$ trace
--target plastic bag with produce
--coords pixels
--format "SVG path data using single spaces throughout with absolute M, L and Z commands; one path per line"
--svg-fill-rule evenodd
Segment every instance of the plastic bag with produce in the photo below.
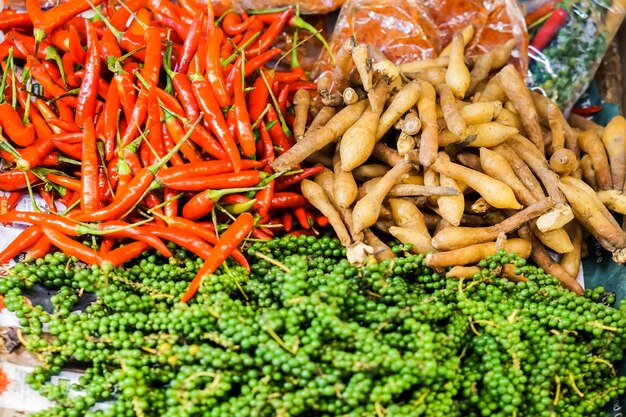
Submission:
M 570 1 L 540 0 L 528 1 L 520 0 L 521 5 L 527 10 L 526 21 L 531 39 L 529 49 L 529 63 L 528 82 L 530 86 L 539 90 L 558 103 L 563 110 L 569 112 L 576 101 L 584 92 L 592 79 L 611 41 L 615 35 L 626 13 L 626 0 L 584 0 Z
M 470 25 L 474 27 L 474 33 L 468 47 L 470 52 L 483 53 L 511 39 L 515 39 L 516 47 L 512 54 L 514 62 L 520 70 L 525 71 L 527 59 L 527 49 L 528 39 L 521 11 L 514 0 L 471 0 L 462 2 L 451 0 L 348 0 L 344 4 L 339 15 L 332 37 L 331 49 L 336 53 L 350 36 L 355 35 L 357 43 L 371 45 L 377 48 L 396 64 L 417 60 L 437 57 L 455 33 Z M 329 54 L 324 51 L 318 65 L 317 71 L 320 75 L 332 67 Z

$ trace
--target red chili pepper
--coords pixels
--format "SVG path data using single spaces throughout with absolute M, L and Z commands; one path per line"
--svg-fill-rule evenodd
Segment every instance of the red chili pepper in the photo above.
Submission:
M 315 83 L 304 81 L 295 81 L 297 82 L 292 82 L 288 84 L 289 88 L 289 92 L 294 92 L 300 89 L 311 90 L 315 90 L 317 87 Z
M 228 13 L 222 20 L 222 27 L 224 31 L 227 35 L 232 37 L 240 34 L 246 31 L 250 26 L 250 25 L 256 21 L 256 17 L 254 15 L 242 21 L 240 15 L 233 13 Z
M 93 42 L 89 47 L 86 60 L 85 68 L 86 72 L 83 78 L 78 98 L 78 102 L 76 110 L 76 123 L 82 126 L 87 122 L 88 118 L 93 120 L 95 114 L 96 104 L 98 100 L 97 91 L 100 78 L 100 56 L 97 45 L 97 42 Z M 92 33 L 91 37 L 96 37 L 94 29 L 91 25 L 87 25 L 87 31 Z
M 17 162 L 17 168 L 27 171 L 39 165 L 42 159 L 46 157 L 54 148 L 54 144 L 51 139 L 45 137 L 39 138 L 28 147 L 20 151 L 20 158 Z
M 324 167 L 320 165 L 315 166 L 302 169 L 302 172 L 296 174 L 290 175 L 286 175 L 279 177 L 276 181 L 276 191 L 281 191 L 293 185 L 300 183 L 304 179 L 308 178 L 322 171 Z
M 176 198 L 179 193 L 175 190 L 165 187 L 163 194 L 164 203 L 163 210 L 165 216 L 170 217 L 174 217 L 178 215 L 178 198 Z
M 208 83 L 200 76 L 196 76 L 192 81 L 193 90 L 197 101 L 203 113 L 203 117 L 205 121 L 211 128 L 233 164 L 234 170 L 237 173 L 241 168 L 241 158 L 235 142 L 229 130 L 218 103 Z
M 6 31 L 6 30 L 22 28 L 25 29 L 29 29 L 33 27 L 31 19 L 27 13 L 15 13 L 7 14 L 9 13 L 0 14 L 0 30 Z
M 0 254 L 0 264 L 3 264 L 9 261 L 13 258 L 38 242 L 43 235 L 43 233 L 40 227 L 35 225 L 32 225 L 27 228 L 18 235 Z
M 193 93 L 191 81 L 187 75 L 179 73 L 175 73 L 172 78 L 172 83 L 179 100 L 185 110 L 186 117 L 193 121 L 198 118 L 200 114 L 200 111 L 198 103 Z
M 149 246 L 142 242 L 132 242 L 110 251 L 104 251 L 104 244 L 105 240 L 102 245 L 100 252 L 100 254 L 102 261 L 102 265 L 110 264 L 111 266 L 116 267 L 121 265 L 141 255 Z
M 3 131 L 11 140 L 15 144 L 22 147 L 29 146 L 35 139 L 35 132 L 34 127 L 31 122 L 25 126 L 22 123 L 22 119 L 15 109 L 8 103 L 2 103 L 0 106 L 0 115 L 1 113 L 0 122 Z
M 275 71 L 273 74 L 273 80 L 282 83 L 291 83 L 300 80 L 301 76 L 302 75 L 298 72 L 281 72 Z
M 52 248 L 52 244 L 50 240 L 46 236 L 42 236 L 37 243 L 30 248 L 26 253 L 24 260 L 25 262 L 29 262 L 36 259 L 42 258 L 49 253 Z
M 200 12 L 195 15 L 184 42 L 181 56 L 175 68 L 176 73 L 180 73 L 187 74 L 189 66 L 199 46 L 202 35 L 202 23 L 204 19 L 204 13 Z
M 97 210 L 100 206 L 100 194 L 98 180 L 98 158 L 95 133 L 93 121 L 89 115 L 84 124 L 84 138 L 82 146 L 81 181 L 81 191 L 82 195 L 81 202 L 81 209 L 85 212 L 89 212 Z
M 8 171 L 0 172 L 0 189 L 7 191 L 12 191 L 21 190 L 27 188 L 27 178 L 31 185 L 37 182 L 37 177 L 31 172 L 24 172 L 17 169 Z
M 217 27 L 212 33 L 208 44 L 206 58 L 206 77 L 213 90 L 215 98 L 220 107 L 225 107 L 229 105 L 230 101 L 224 82 L 220 60 L 220 47 L 223 37 L 223 31 Z
M 213 273 L 217 269 L 252 230 L 254 225 L 254 217 L 249 213 L 242 213 L 228 228 L 222 235 L 209 255 L 205 258 L 205 263 L 198 272 L 181 298 L 181 302 L 187 303 L 197 292 L 201 284 L 202 279 L 206 276 Z
M 191 220 L 195 220 L 206 215 L 212 211 L 215 205 L 215 203 L 227 194 L 232 193 L 238 193 L 248 191 L 248 188 L 233 188 L 229 189 L 213 190 L 209 189 L 195 195 L 183 206 L 182 213 L 183 217 Z
M 148 134 L 148 141 L 151 147 L 159 158 L 164 156 L 166 152 L 165 149 L 165 145 L 162 134 L 161 115 L 161 110 L 156 93 L 155 88 L 151 88 L 149 92 L 147 112 L 148 116 L 147 122 Z
M 21 199 L 23 194 L 20 192 L 10 192 L 8 196 L 4 195 L 0 204 L 0 214 L 6 213 L 6 212 L 14 209 L 14 208 Z
M 234 110 L 236 122 L 235 125 L 240 147 L 244 157 L 253 159 L 255 157 L 256 151 L 255 139 L 246 105 L 246 100 L 243 88 L 243 79 L 235 80 L 234 93 Z
M 171 188 L 182 191 L 199 191 L 207 189 L 221 190 L 229 188 L 250 187 L 257 185 L 263 178 L 265 174 L 260 171 L 250 170 L 248 171 L 241 171 L 237 173 L 227 173 L 186 179 L 173 181 L 165 181 L 164 184 Z
M 291 148 L 292 142 L 287 136 L 283 130 L 278 119 L 278 115 L 275 110 L 271 105 L 266 115 L 267 124 L 268 123 L 274 122 L 273 126 L 271 126 L 268 130 L 272 139 L 273 143 L 278 147 L 277 152 L 279 155 L 285 152 Z
M 284 85 L 280 90 L 277 100 L 278 104 L 278 107 L 281 113 L 281 114 L 286 115 L 287 113 L 287 101 L 289 94 L 289 85 Z
M 65 89 L 55 82 L 42 64 L 35 58 L 31 56 L 27 56 L 27 65 L 30 70 L 31 74 L 42 86 L 48 96 L 52 97 L 65 96 L 59 100 L 62 100 L 71 107 L 76 107 L 77 103 L 76 97 L 72 96 L 66 96 L 66 92 Z
M 175 144 L 174 140 L 170 136 L 167 128 L 163 123 L 161 133 L 161 134 L 166 152 L 171 152 L 175 148 Z M 179 166 L 187 164 L 182 160 L 182 157 L 178 154 L 174 154 L 170 161 L 172 166 Z
M 229 130 L 230 133 L 233 138 L 236 138 L 237 134 L 236 130 L 236 126 L 237 122 L 235 112 L 234 106 L 230 106 L 227 111 L 226 114 L 226 120 Z
M 531 42 L 531 46 L 540 51 L 544 49 L 556 35 L 566 22 L 569 16 L 566 10 L 562 8 L 556 8 L 537 32 Z
M 181 166 L 176 166 L 163 169 L 157 173 L 157 177 L 165 184 L 169 182 L 177 181 L 199 177 L 204 177 L 218 174 L 229 173 L 233 171 L 233 167 L 232 162 L 223 160 L 217 161 L 204 161 L 192 163 L 188 163 Z M 263 168 L 264 163 L 260 161 L 248 160 L 242 160 L 242 169 L 258 169 Z
M 159 74 L 162 60 L 161 52 L 162 46 L 160 34 L 159 30 L 155 27 L 151 26 L 146 29 L 144 34 L 145 46 L 145 54 L 144 65 L 142 73 L 143 78 L 147 83 L 149 87 L 156 86 L 158 83 Z
M 162 89 L 158 87 L 153 87 L 156 96 L 161 102 L 163 107 L 170 113 L 182 119 L 186 118 L 186 113 L 181 104 L 176 98 Z
M 292 15 L 293 9 L 289 8 L 280 13 L 278 18 L 270 24 L 270 25 L 258 39 L 255 47 L 247 51 L 245 56 L 250 57 L 258 55 L 265 51 L 273 44 L 280 34 Z
M 171 217 L 165 219 L 168 225 L 182 229 L 196 235 L 208 243 L 214 245 L 219 241 L 212 223 L 204 223 L 206 222 L 197 223 L 182 217 Z M 245 268 L 250 271 L 249 263 L 239 249 L 234 249 L 231 255 L 235 261 Z
M 259 130 L 259 134 L 261 141 L 263 150 L 262 154 L 263 156 L 263 160 L 267 162 L 267 163 L 271 163 L 275 158 L 274 145 L 268 131 L 267 131 L 265 123 L 261 122 Z
M 583 108 L 579 108 L 577 107 L 572 109 L 572 112 L 579 115 L 586 117 L 588 117 L 602 110 L 603 106 L 588 106 Z
M 189 30 L 189 25 L 178 18 L 166 12 L 162 12 L 156 9 L 153 15 L 156 21 L 162 24 L 166 28 L 170 28 L 173 32 L 171 37 L 173 41 L 179 41 L 185 39 L 187 34 Z
M 257 202 L 255 204 L 253 208 L 261 217 L 266 217 L 271 209 L 271 203 L 273 195 L 275 190 L 275 186 L 276 182 L 272 179 L 265 187 L 257 193 L 256 198 Z
M 268 72 L 261 70 L 264 73 L 259 75 L 252 86 L 252 90 L 248 96 L 248 111 L 250 114 L 250 119 L 255 121 L 259 119 L 265 110 L 269 97 L 269 91 L 263 77 L 264 74 L 271 86 L 272 79 Z
M 291 213 L 289 212 L 285 212 L 281 214 L 281 220 L 283 227 L 283 229 L 287 232 L 291 231 L 293 226 L 293 217 Z
M 272 209 L 281 209 L 301 207 L 309 207 L 310 205 L 306 199 L 300 194 L 292 192 L 275 192 L 271 202 Z
M 46 179 L 53 183 L 64 187 L 71 190 L 80 192 L 82 188 L 81 181 L 73 178 L 55 174 L 51 173 L 46 175 Z
M 137 172 L 128 185 L 123 189 L 118 191 L 112 203 L 105 207 L 91 213 L 83 213 L 75 219 L 79 221 L 99 221 L 111 219 L 119 219 L 130 209 L 134 207 L 138 203 L 142 196 L 153 189 L 160 187 L 160 183 L 155 180 L 155 175 L 161 168 L 165 164 L 176 154 L 184 142 L 181 140 L 171 151 L 156 163 Z M 199 123 L 199 120 L 194 123 Z
M 182 127 L 174 116 L 166 110 L 164 110 L 164 123 L 167 128 L 169 135 L 173 140 L 176 143 L 180 142 L 185 135 L 186 134 Z M 203 160 L 201 156 L 190 142 L 186 142 L 182 144 L 180 149 L 183 154 L 189 162 L 195 162 Z
M 134 85 L 134 80 L 133 75 L 129 72 L 124 72 L 114 76 L 111 85 L 115 84 L 118 90 L 121 105 L 123 109 L 125 118 L 128 120 L 132 120 L 132 116 L 137 100 L 137 94 Z
M 81 66 L 85 65 L 86 58 L 86 54 L 81 44 L 80 36 L 75 26 L 71 25 L 69 27 L 69 52 L 76 63 L 80 64 Z
M 310 227 L 307 210 L 303 207 L 297 207 L 293 209 L 293 211 L 294 215 L 298 221 L 298 222 L 302 228 L 306 229 L 310 229 Z
M 204 259 L 211 255 L 212 246 L 199 239 L 193 234 L 181 229 L 175 227 L 153 226 L 143 226 L 142 229 L 151 234 L 158 237 L 172 242 L 188 250 L 198 256 Z
M 53 140 L 53 143 L 56 149 L 57 149 L 64 155 L 72 159 L 77 160 L 82 160 L 82 147 L 80 144 L 76 144 L 68 143 L 60 141 Z
M 35 25 L 35 30 L 39 29 L 49 34 L 55 29 L 62 26 L 76 16 L 83 12 L 91 9 L 91 5 L 96 6 L 100 5 L 105 0 L 95 0 L 91 1 L 91 4 L 85 0 L 71 0 L 67 2 L 62 3 L 43 13 L 41 22 Z
M 147 101 L 148 93 L 143 93 L 145 94 L 140 94 L 136 102 L 130 119 L 121 139 L 121 145 L 124 147 L 130 144 L 134 140 L 136 139 L 140 127 L 143 123 L 146 117 L 147 113 Z
M 535 9 L 531 12 L 527 14 L 524 18 L 527 26 L 531 26 L 534 22 L 542 18 L 552 12 L 555 9 L 557 1 L 553 0 L 548 0 Z
M 73 256 L 82 262 L 89 264 L 95 264 L 99 265 L 101 262 L 100 256 L 92 249 L 70 238 L 56 229 L 49 227 L 42 227 L 43 232 L 53 245 L 59 249 L 68 256 Z

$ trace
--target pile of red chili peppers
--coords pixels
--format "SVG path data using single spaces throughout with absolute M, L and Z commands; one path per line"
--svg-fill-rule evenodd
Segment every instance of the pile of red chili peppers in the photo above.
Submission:
M 291 9 L 271 13 L 250 15 L 217 10 L 192 0 L 180 0 L 176 5 L 166 0 L 71 0 L 44 12 L 36 0 L 26 0 L 27 13 L 6 10 L 0 13 L 0 28 L 6 36 L 0 46 L 2 77 L 0 87 L 0 154 L 9 165 L 0 173 L 0 190 L 12 191 L 8 210 L 0 215 L 0 222 L 19 222 L 31 225 L 0 255 L 1 264 L 26 250 L 29 258 L 42 257 L 54 247 L 86 263 L 118 266 L 152 247 L 167 257 L 173 255 L 164 242 L 172 242 L 205 259 L 205 265 L 183 300 L 192 297 L 202 276 L 213 271 L 230 255 L 243 266 L 248 264 L 237 246 L 247 237 L 266 240 L 281 228 L 288 232 L 292 227 L 309 229 L 313 223 L 326 224 L 326 219 L 315 215 L 297 190 L 299 181 L 320 171 L 321 167 L 306 168 L 279 176 L 271 171 L 269 163 L 293 144 L 291 102 L 297 89 L 315 89 L 294 59 L 289 70 L 272 70 L 272 63 L 288 52 L 272 46 L 285 29 L 303 22 Z M 49 209 L 23 213 L 10 209 L 24 191 L 41 193 Z M 83 244 L 84 235 L 95 237 L 93 247 Z M 68 209 L 58 214 L 55 209 L 57 199 Z M 86 10 L 96 14 L 93 20 L 81 16 Z

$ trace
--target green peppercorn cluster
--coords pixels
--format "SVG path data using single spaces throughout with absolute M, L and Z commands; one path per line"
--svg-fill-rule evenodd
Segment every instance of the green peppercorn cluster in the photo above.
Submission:
M 282 417 L 442 416 L 601 416 L 603 406 L 626 391 L 626 377 L 618 376 L 613 364 L 621 360 L 626 343 L 626 302 L 613 309 L 614 297 L 602 289 L 588 290 L 582 298 L 562 288 L 554 278 L 512 254 L 500 253 L 481 262 L 482 272 L 469 280 L 451 280 L 425 266 L 422 255 L 408 255 L 403 246 L 393 246 L 397 259 L 353 268 L 345 259 L 345 250 L 334 238 L 286 237 L 266 242 L 254 242 L 245 249 L 252 263 L 250 275 L 243 267 L 228 263 L 206 278 L 197 296 L 188 305 L 176 302 L 203 261 L 178 248 L 170 259 L 148 252 L 133 265 L 105 271 L 80 264 L 57 252 L 31 264 L 17 264 L 0 283 L 7 307 L 18 315 L 28 350 L 36 352 L 43 362 L 27 381 L 56 405 L 38 416 L 156 416 L 169 417 L 278 416 Z M 49 381 L 66 365 L 77 362 L 87 368 L 70 396 L 67 386 Z M 37 284 L 57 292 L 51 297 L 52 309 L 30 304 L 24 296 Z M 512 282 L 493 275 L 503 264 L 515 264 L 516 274 L 528 277 L 528 282 Z M 44 327 L 53 336 L 44 338 Z

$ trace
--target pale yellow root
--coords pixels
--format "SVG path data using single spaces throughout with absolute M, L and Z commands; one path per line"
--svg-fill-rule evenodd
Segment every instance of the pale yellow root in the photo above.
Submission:
M 384 260 L 390 260 L 396 258 L 390 247 L 377 237 L 375 233 L 368 228 L 363 231 L 364 235 L 364 241 L 368 246 L 372 247 L 373 251 L 372 255 L 380 262 Z
M 516 128 L 520 133 L 525 134 L 524 128 L 517 114 L 505 108 L 502 108 L 495 120 L 497 122 L 504 125 Z
M 466 128 L 464 138 L 457 138 L 452 143 L 446 143 L 451 139 L 455 139 L 455 136 L 440 136 L 438 145 L 443 146 L 453 145 L 459 147 L 491 147 L 499 145 L 509 138 L 518 133 L 518 129 L 495 122 L 489 122 L 478 125 L 472 125 Z
M 507 234 L 517 229 L 523 224 L 537 217 L 553 206 L 550 199 L 545 199 L 531 205 L 509 217 L 500 223 L 492 226 L 475 228 L 471 227 L 447 227 L 440 231 L 433 237 L 432 242 L 433 246 L 440 250 L 451 250 L 474 244 L 496 240 L 500 234 Z
M 338 212 L 331 203 L 322 187 L 314 182 L 306 179 L 301 182 L 301 190 L 304 197 L 325 216 L 327 217 L 338 238 L 345 247 L 349 246 L 352 242 L 350 235 Z
M 309 108 L 311 104 L 311 99 L 310 95 L 307 90 L 301 89 L 295 93 L 293 102 L 294 106 L 294 110 L 295 116 L 293 126 L 294 135 L 297 140 L 301 139 L 305 131 L 308 115 Z
M 622 263 L 626 262 L 626 234 L 606 208 L 602 209 L 604 206 L 598 196 L 593 191 L 589 192 L 590 187 L 579 180 L 568 177 L 564 177 L 559 183 L 559 187 L 565 194 L 571 206 L 576 218 L 598 241 L 604 248 L 613 253 L 613 259 L 618 263 Z
M 333 190 L 335 199 L 340 207 L 345 208 L 350 207 L 357 197 L 358 189 L 355 179 L 350 171 L 344 171 L 342 168 L 342 162 L 338 151 L 333 158 L 334 172 L 334 183 Z
M 500 83 L 496 77 L 492 77 L 487 83 L 484 88 L 480 93 L 480 98 L 479 96 L 478 102 L 483 102 L 498 101 L 503 102 L 506 100 L 507 96 L 505 92 Z
M 420 96 L 420 83 L 417 81 L 411 81 L 396 93 L 388 107 L 380 116 L 376 132 L 376 140 L 380 140 L 395 123 L 410 109 L 416 104 Z
M 445 82 L 449 86 L 456 97 L 463 98 L 468 90 L 470 83 L 470 72 L 465 64 L 464 55 L 464 51 L 465 47 L 462 33 L 457 32 L 453 37 L 450 47 L 450 59 L 446 73 Z
M 446 272 L 446 278 L 465 279 L 470 279 L 477 274 L 481 274 L 481 268 L 477 266 L 454 266 L 450 270 Z
M 353 66 L 352 53 L 356 45 L 356 40 L 354 36 L 351 36 L 339 49 L 335 54 L 336 65 L 333 70 L 334 86 L 335 90 L 341 92 L 349 85 L 349 78 L 350 72 Z
M 562 286 L 577 294 L 582 295 L 584 291 L 581 286 L 577 283 L 575 278 L 568 273 L 556 262 L 552 259 L 548 251 L 539 240 L 531 232 L 528 228 L 522 228 L 519 235 L 532 241 L 532 250 L 531 255 L 533 260 L 548 273 L 558 278 Z
M 544 153 L 544 145 L 541 127 L 538 115 L 529 90 L 524 81 L 513 65 L 509 64 L 502 69 L 496 76 L 502 85 L 507 96 L 514 106 L 531 141 L 543 155 Z
M 464 47 L 472 40 L 475 32 L 473 25 L 469 25 L 461 29 L 461 33 L 463 40 Z M 443 57 L 449 56 L 451 51 L 452 45 L 450 42 L 441 52 L 438 56 Z
M 610 210 L 614 212 L 626 215 L 626 196 L 623 192 L 616 190 L 605 190 L 601 191 L 597 191 L 597 195 L 604 205 Z
M 312 121 L 309 127 L 309 131 L 315 130 L 315 129 L 325 125 L 337 112 L 337 108 L 328 106 L 323 106 Z
M 540 120 L 543 125 L 547 127 L 551 127 L 549 109 L 554 103 L 554 102 L 542 94 L 535 92 L 531 92 L 531 95 Z M 565 147 L 574 152 L 577 158 L 580 154 L 576 140 L 576 136 L 563 114 L 558 110 L 558 116 L 563 130 Z M 552 108 L 552 117 L 554 117 L 554 112 L 555 114 L 558 107 L 556 109 Z
M 390 166 L 383 164 L 369 164 L 365 165 L 362 165 L 354 169 L 352 173 L 355 179 L 359 181 L 367 181 L 373 178 L 382 177 L 390 168 Z
M 467 127 L 467 124 L 462 116 L 451 88 L 447 85 L 444 84 L 437 87 L 440 97 L 440 104 L 447 127 L 451 132 L 458 136 L 463 136 Z
M 560 148 L 551 155 L 549 163 L 552 170 L 556 173 L 561 176 L 565 176 L 576 170 L 579 166 L 579 162 L 574 152 L 569 149 L 565 148 Z
M 529 205 L 539 200 L 526 186 L 518 177 L 510 165 L 506 158 L 497 152 L 484 148 L 480 148 L 480 162 L 484 173 L 505 183 L 512 189 L 519 201 L 525 205 Z
M 480 162 L 480 157 L 473 153 L 467 151 L 463 151 L 456 154 L 456 161 L 465 166 L 480 172 L 484 172 Z
M 367 48 L 363 45 L 356 45 L 352 52 L 352 56 L 355 67 L 359 74 L 363 88 L 367 92 L 371 91 L 372 85 L 372 64 L 369 59 L 369 54 Z
M 599 188 L 597 182 L 594 168 L 592 159 L 590 155 L 586 154 L 581 158 L 580 162 L 580 166 L 582 174 L 582 178 L 584 178 L 585 182 L 590 185 L 593 189 L 598 190 Z
M 606 127 L 601 137 L 610 161 L 612 181 L 612 188 L 618 190 L 623 190 L 626 178 L 626 119 L 621 116 L 615 116 Z
M 437 151 L 439 142 L 438 133 L 439 131 L 437 122 L 436 99 L 436 95 L 434 87 L 426 81 L 421 81 L 420 84 L 421 93 L 417 105 L 422 127 L 422 133 L 420 142 L 419 159 L 420 163 L 424 166 L 430 166 L 435 160 L 437 156 Z
M 436 171 L 452 178 L 467 185 L 479 193 L 491 205 L 496 208 L 505 209 L 503 208 L 518 209 L 522 207 L 516 199 L 512 189 L 504 183 L 481 173 L 457 164 L 447 161 L 441 154 L 432 166 Z
M 515 40 L 512 39 L 487 53 L 478 56 L 470 74 L 471 80 L 469 88 L 470 93 L 474 92 L 477 86 L 488 78 L 491 71 L 500 68 L 506 64 L 515 45 Z
M 356 104 L 346 107 L 340 111 L 327 122 L 324 126 L 314 130 L 309 130 L 302 139 L 286 152 L 274 160 L 270 165 L 275 172 L 281 172 L 291 168 L 300 163 L 314 152 L 318 151 L 343 135 L 347 129 L 355 123 L 361 116 L 369 103 L 366 99 Z
M 374 224 L 378 218 L 383 200 L 394 185 L 399 182 L 403 175 L 407 174 L 410 170 L 412 166 L 409 161 L 402 161 L 389 170 L 373 188 L 370 192 L 369 192 L 355 204 L 353 211 L 353 228 L 357 233 Z
M 490 122 L 495 118 L 498 117 L 502 109 L 502 103 L 496 101 L 492 102 L 485 102 L 471 103 L 460 108 L 461 115 L 467 124 L 474 125 Z
M 578 222 L 574 221 L 566 226 L 566 230 L 572 244 L 572 250 L 564 254 L 561 258 L 559 263 L 564 270 L 572 277 L 577 277 L 579 273 L 581 261 L 582 249 L 582 243 L 583 237 L 582 228 Z
M 578 143 L 581 150 L 589 155 L 592 161 L 593 166 L 598 187 L 602 190 L 609 190 L 613 185 L 609 163 L 605 148 L 599 136 L 591 130 L 581 133 L 578 137 Z
M 496 254 L 496 242 L 487 242 L 468 246 L 453 250 L 428 254 L 425 259 L 427 266 L 434 268 L 442 268 L 450 266 L 473 264 L 478 262 L 488 256 Z M 516 238 L 508 239 L 503 248 L 508 252 L 512 252 L 523 258 L 530 256 L 531 250 L 531 244 L 527 240 Z
M 387 94 L 387 84 L 383 81 L 379 81 L 371 92 L 369 101 L 370 105 L 356 122 L 345 131 L 341 140 L 339 150 L 341 157 L 341 163 L 343 171 L 351 171 L 363 163 L 369 158 L 376 143 L 376 132 L 377 126 L 384 104 Z
M 430 235 L 423 235 L 417 232 L 416 230 L 404 227 L 394 226 L 390 226 L 388 232 L 402 243 L 412 245 L 411 252 L 418 254 L 424 254 L 433 250 L 432 246 L 430 243 Z
M 574 249 L 571 241 L 564 227 L 546 232 L 543 232 L 536 226 L 536 222 L 530 222 L 533 233 L 545 246 L 557 253 L 562 254 L 571 252 Z

